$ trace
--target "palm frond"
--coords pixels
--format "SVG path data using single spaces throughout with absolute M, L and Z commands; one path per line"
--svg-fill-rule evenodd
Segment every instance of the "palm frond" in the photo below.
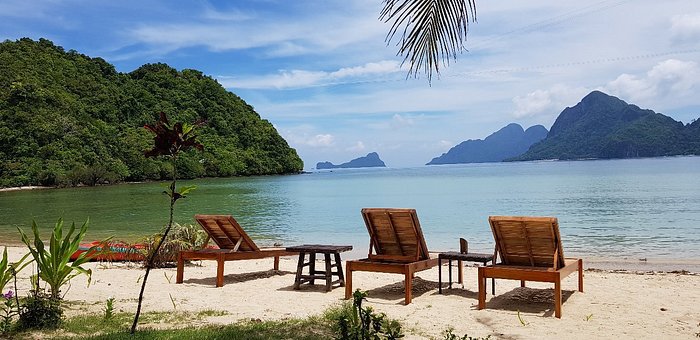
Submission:
M 400 40 L 396 45 L 400 47 L 397 55 L 404 56 L 403 63 L 410 62 L 409 75 L 416 77 L 421 70 L 427 75 L 429 82 L 432 81 L 433 72 L 439 75 L 440 64 L 449 65 L 450 60 L 456 60 L 457 55 L 465 51 L 464 42 L 466 41 L 469 21 L 476 21 L 476 0 L 384 0 L 384 6 L 380 14 L 380 20 L 387 22 L 393 21 L 391 28 L 385 39 L 389 43 L 403 27 Z

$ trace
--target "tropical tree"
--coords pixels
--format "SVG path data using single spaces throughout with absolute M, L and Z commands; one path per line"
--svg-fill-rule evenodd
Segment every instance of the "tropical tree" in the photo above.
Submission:
M 409 62 L 409 75 L 416 77 L 422 69 L 430 82 L 434 72 L 439 75 L 440 64 L 449 65 L 450 60 L 456 60 L 457 55 L 465 50 L 464 42 L 466 41 L 469 21 L 476 22 L 476 0 L 383 0 L 384 6 L 380 14 L 380 20 L 387 22 L 393 22 L 390 30 L 386 37 L 387 44 L 399 33 L 401 39 L 396 43 L 399 48 L 397 55 L 405 56 L 403 62 Z
M 145 152 L 145 157 L 164 157 L 170 160 L 172 164 L 172 180 L 167 191 L 162 192 L 169 196 L 170 200 L 169 221 L 161 237 L 154 250 L 149 257 L 146 264 L 146 270 L 139 296 L 137 309 L 131 329 L 131 334 L 135 333 L 142 306 L 143 296 L 150 270 L 154 267 L 154 261 L 157 256 L 160 249 L 167 237 L 173 225 L 174 206 L 177 200 L 185 198 L 188 193 L 196 187 L 192 186 L 186 186 L 177 191 L 176 185 L 178 173 L 177 172 L 177 159 L 181 152 L 193 148 L 203 151 L 203 145 L 197 142 L 197 137 L 194 132 L 196 127 L 203 125 L 204 121 L 199 121 L 192 125 L 180 123 L 170 124 L 165 113 L 161 112 L 159 120 L 153 125 L 148 124 L 143 127 L 154 134 L 154 145 L 152 149 Z

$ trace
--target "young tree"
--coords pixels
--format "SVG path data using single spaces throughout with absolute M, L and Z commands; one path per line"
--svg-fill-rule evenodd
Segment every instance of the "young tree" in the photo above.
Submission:
M 146 270 L 139 296 L 137 309 L 131 329 L 131 334 L 135 333 L 141 311 L 143 296 L 149 274 L 153 266 L 153 262 L 172 227 L 173 223 L 174 206 L 177 200 L 185 198 L 188 193 L 196 187 L 192 186 L 186 186 L 177 191 L 176 187 L 177 175 L 177 159 L 180 152 L 193 148 L 203 151 L 203 145 L 197 142 L 197 137 L 194 133 L 195 128 L 204 124 L 204 121 L 198 121 L 193 125 L 180 123 L 170 124 L 165 114 L 161 111 L 159 120 L 153 125 L 148 124 L 143 126 L 154 134 L 154 148 L 145 152 L 145 157 L 165 157 L 169 159 L 172 164 L 172 180 L 167 191 L 163 192 L 170 197 L 170 208 L 169 221 L 160 240 L 157 244 L 154 251 L 148 259 L 146 266 Z

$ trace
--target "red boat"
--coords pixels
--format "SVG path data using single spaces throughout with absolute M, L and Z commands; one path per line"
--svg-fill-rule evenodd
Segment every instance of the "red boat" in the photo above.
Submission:
M 87 252 L 90 248 L 95 247 L 87 256 L 90 257 L 90 261 L 141 261 L 145 258 L 141 251 L 146 246 L 143 244 L 129 244 L 116 242 L 108 242 L 104 243 L 100 241 L 93 241 L 95 242 L 81 244 L 76 252 L 71 255 L 71 261 L 76 260 L 80 254 Z

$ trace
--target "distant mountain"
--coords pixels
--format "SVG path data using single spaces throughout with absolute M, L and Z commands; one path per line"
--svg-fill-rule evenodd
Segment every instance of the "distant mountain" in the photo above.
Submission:
M 490 135 L 483 140 L 479 139 L 475 140 L 467 140 L 452 148 L 447 152 L 438 157 L 432 159 L 427 165 L 469 163 L 494 162 L 499 162 L 505 159 L 520 155 L 528 150 L 531 145 L 538 142 L 547 136 L 547 129 L 541 125 L 536 125 L 524 130 L 519 124 L 511 123 Z
M 693 154 L 700 155 L 700 123 L 696 122 L 686 125 L 662 114 L 627 103 L 617 98 L 598 91 L 593 91 L 582 99 L 577 105 L 564 109 L 556 120 L 545 139 L 534 145 L 525 153 L 509 160 L 569 159 L 650 157 Z
M 346 168 L 354 168 L 377 167 L 386 167 L 385 163 L 381 160 L 376 152 L 372 152 L 363 157 L 357 158 L 345 163 L 339 165 L 335 165 L 330 162 L 320 162 L 316 164 L 316 169 L 323 169 Z

